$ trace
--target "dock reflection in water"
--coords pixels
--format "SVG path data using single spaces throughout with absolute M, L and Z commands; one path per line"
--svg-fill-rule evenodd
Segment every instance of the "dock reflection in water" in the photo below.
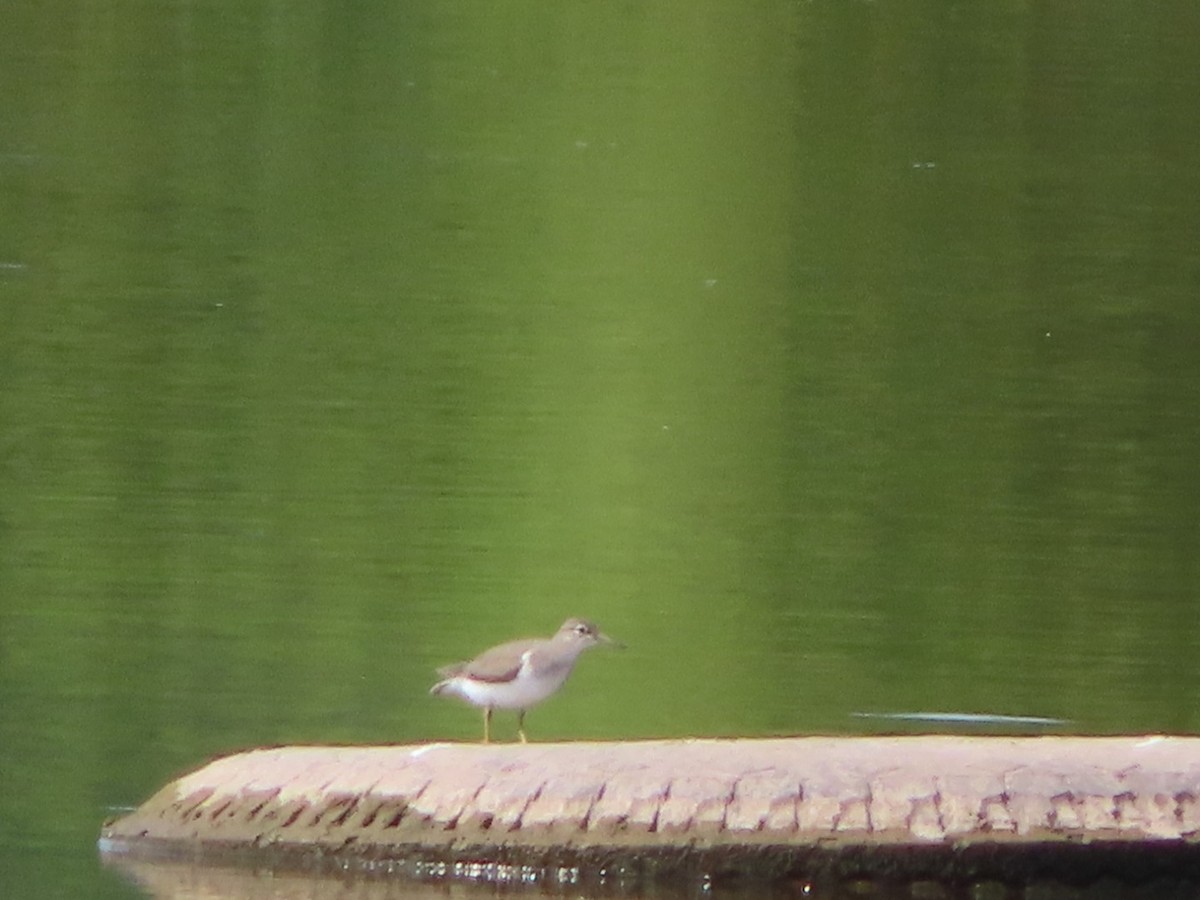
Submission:
M 473 900 L 498 896 L 596 898 L 682 900 L 700 897 L 719 897 L 737 900 L 908 900 L 1012 900 L 1035 897 L 1044 900 L 1164 900 L 1193 898 L 1200 893 L 1200 881 L 1158 881 L 1142 885 L 1126 885 L 1106 881 L 1084 887 L 1044 881 L 1024 884 L 1005 884 L 995 881 L 953 883 L 897 880 L 800 880 L 778 885 L 724 885 L 718 884 L 650 885 L 617 877 L 590 884 L 515 877 L 467 879 L 453 878 L 453 873 L 417 879 L 390 874 L 330 873 L 244 869 L 177 862 L 151 862 L 117 858 L 106 863 L 140 888 L 152 900 L 424 900 Z

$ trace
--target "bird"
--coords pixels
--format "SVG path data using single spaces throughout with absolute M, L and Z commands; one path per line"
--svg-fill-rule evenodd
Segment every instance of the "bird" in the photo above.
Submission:
M 567 619 L 553 636 L 547 639 L 522 639 L 492 647 L 470 660 L 442 667 L 437 670 L 442 679 L 431 687 L 430 694 L 455 696 L 484 710 L 484 743 L 489 743 L 493 709 L 515 709 L 518 713 L 518 735 L 521 743 L 527 743 L 523 720 L 527 709 L 553 695 L 563 686 L 583 651 L 597 645 L 623 646 L 602 632 L 591 621 L 573 617 Z

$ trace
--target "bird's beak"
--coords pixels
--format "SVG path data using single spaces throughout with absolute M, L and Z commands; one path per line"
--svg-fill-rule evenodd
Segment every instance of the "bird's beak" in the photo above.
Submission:
M 626 645 L 623 643 L 612 638 L 603 632 L 597 633 L 597 637 L 600 643 L 611 647 L 615 649 L 622 650 L 626 649 Z

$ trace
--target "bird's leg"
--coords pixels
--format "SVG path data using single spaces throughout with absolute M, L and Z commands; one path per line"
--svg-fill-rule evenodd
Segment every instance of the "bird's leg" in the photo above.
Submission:
M 522 709 L 518 711 L 518 733 L 521 744 L 528 743 L 526 735 L 523 726 L 525 711 L 526 710 Z
M 484 707 L 484 744 L 490 743 L 490 725 L 493 711 L 491 707 Z

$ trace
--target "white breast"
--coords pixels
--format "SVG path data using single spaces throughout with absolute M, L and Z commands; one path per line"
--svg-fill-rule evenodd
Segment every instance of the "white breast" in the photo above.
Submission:
M 521 656 L 522 664 L 514 681 L 503 683 L 493 683 L 471 680 L 462 676 L 453 679 L 453 690 L 473 705 L 503 709 L 526 709 L 544 700 L 560 688 L 571 671 L 571 666 L 563 666 L 553 671 L 543 671 L 535 680 L 530 664 L 530 654 L 528 651 Z

